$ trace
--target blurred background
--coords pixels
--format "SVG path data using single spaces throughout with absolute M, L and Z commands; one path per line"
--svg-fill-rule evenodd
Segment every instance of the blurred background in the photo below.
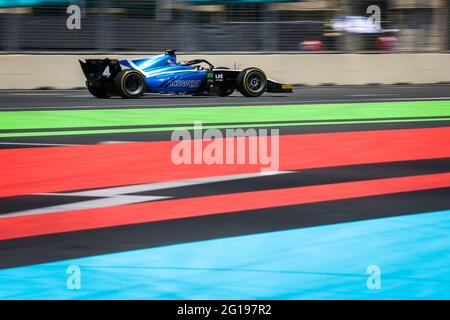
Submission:
M 278 0 L 73 0 L 0 0 L 0 51 L 5 52 L 143 52 L 156 52 L 166 48 L 173 48 L 185 52 L 324 52 L 447 52 L 450 47 L 450 30 L 449 26 L 450 0 L 306 0 L 300 1 Z M 69 14 L 65 11 L 70 4 L 79 5 L 82 13 L 80 30 L 69 30 L 65 24 Z M 364 23 L 369 15 L 366 11 L 369 5 L 377 5 L 381 10 L 381 24 L 377 27 L 369 27 Z

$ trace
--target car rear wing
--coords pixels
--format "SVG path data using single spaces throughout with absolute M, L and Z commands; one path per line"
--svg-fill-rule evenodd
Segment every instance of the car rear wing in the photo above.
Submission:
M 91 82 L 99 81 L 103 79 L 106 80 L 110 79 L 111 80 L 121 71 L 121 67 L 119 61 L 115 59 L 111 59 L 105 58 L 107 59 L 86 59 L 85 62 L 80 60 L 80 65 L 87 80 Z

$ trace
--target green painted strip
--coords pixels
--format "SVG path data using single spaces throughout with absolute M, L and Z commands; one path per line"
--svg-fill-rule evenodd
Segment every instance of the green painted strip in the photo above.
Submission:
M 438 101 L 386 102 L 329 104 L 252 106 L 177 108 L 111 109 L 48 111 L 14 111 L 0 112 L 0 130 L 65 128 L 86 127 L 123 126 L 150 125 L 173 125 L 198 122 L 206 124 L 221 123 L 231 123 L 293 121 L 329 120 L 391 118 L 398 117 L 437 117 L 450 116 L 450 100 Z
M 193 126 L 176 126 L 172 127 L 141 128 L 127 129 L 118 129 L 96 130 L 83 130 L 61 131 L 22 132 L 8 133 L 0 134 L 0 138 L 43 136 L 77 135 L 98 134 L 130 133 L 143 132 L 160 132 L 178 130 L 194 130 Z M 449 121 L 449 118 L 429 118 L 427 119 L 413 119 L 391 120 L 364 120 L 354 121 L 312 122 L 282 123 L 270 123 L 248 124 L 238 125 L 240 124 L 216 125 L 202 125 L 202 129 L 216 128 L 220 129 L 233 128 L 247 128 L 270 127 L 302 126 L 315 125 L 355 124 L 384 123 L 416 122 L 437 121 Z

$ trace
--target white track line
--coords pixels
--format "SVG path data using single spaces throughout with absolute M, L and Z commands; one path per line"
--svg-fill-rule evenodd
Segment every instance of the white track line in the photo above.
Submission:
M 89 200 L 76 202 L 62 205 L 58 205 L 34 209 L 26 210 L 14 213 L 3 215 L 0 218 L 6 217 L 10 217 L 28 215 L 33 215 L 49 213 L 60 212 L 72 211 L 77 210 L 90 209 L 122 205 L 126 204 L 130 204 L 142 202 L 152 201 L 164 199 L 169 197 L 157 196 L 137 196 L 119 195 L 113 197 Z M 53 194 L 56 195 L 63 195 L 61 194 Z
M 172 197 L 166 196 L 127 195 L 133 193 L 151 191 L 210 183 L 252 178 L 267 175 L 267 172 L 259 173 L 240 174 L 225 176 L 218 176 L 193 179 L 172 181 L 133 185 L 99 189 L 76 192 L 68 193 L 40 193 L 36 195 L 61 196 L 86 197 L 101 197 L 101 199 L 86 200 L 73 203 L 45 207 L 14 212 L 0 215 L 0 219 L 5 218 L 18 216 L 42 214 L 78 210 L 107 207 L 166 199 Z M 291 171 L 280 171 L 278 172 L 270 172 L 273 174 L 285 174 Z
M 170 181 L 153 183 L 124 186 L 75 192 L 71 193 L 40 193 L 40 195 L 55 195 L 70 196 L 93 197 L 111 197 L 119 195 L 151 191 L 197 185 L 211 183 L 253 178 L 263 176 L 261 172 L 256 173 L 240 174 L 224 176 L 219 176 L 207 177 L 192 179 Z M 275 172 L 272 174 L 285 174 L 290 172 L 288 171 L 281 171 Z

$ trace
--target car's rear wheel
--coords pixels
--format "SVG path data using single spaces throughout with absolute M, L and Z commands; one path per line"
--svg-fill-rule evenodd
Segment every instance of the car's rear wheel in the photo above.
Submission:
M 135 70 L 127 69 L 128 70 L 123 70 L 118 73 L 114 80 L 115 87 L 119 95 L 123 98 L 137 98 L 141 97 L 144 93 L 146 88 L 146 84 L 145 77 L 139 72 Z
M 105 99 L 110 97 L 107 91 L 106 87 L 102 86 L 93 86 L 88 83 L 86 83 L 87 88 L 88 90 L 94 97 L 101 98 Z
M 266 76 L 263 71 L 257 68 L 248 68 L 241 71 L 237 78 L 237 88 L 239 92 L 243 95 L 247 97 L 257 97 L 263 94 L 266 90 L 267 84 L 267 80 Z

